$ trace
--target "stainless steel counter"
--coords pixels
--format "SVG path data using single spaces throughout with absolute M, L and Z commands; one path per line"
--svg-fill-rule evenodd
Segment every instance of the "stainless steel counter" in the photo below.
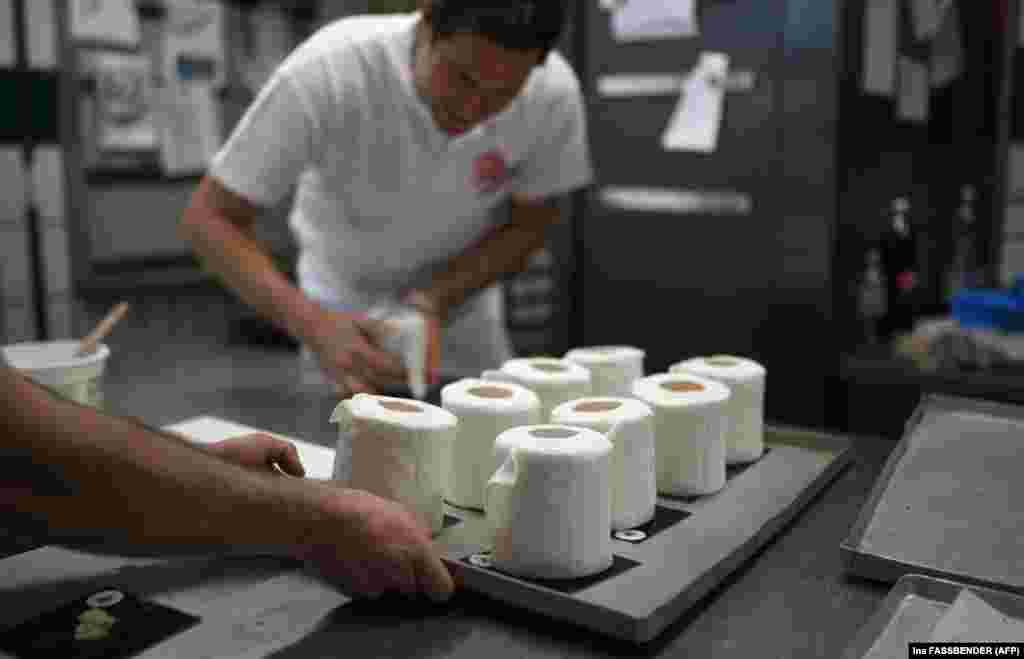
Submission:
M 855 462 L 774 541 L 647 646 L 635 646 L 515 608 L 473 593 L 461 591 L 448 605 L 418 605 L 389 600 L 374 603 L 350 601 L 296 563 L 263 557 L 118 558 L 48 547 L 0 559 L 0 629 L 103 584 L 112 583 L 202 615 L 200 625 L 150 650 L 144 656 L 290 657 L 351 656 L 384 657 L 584 657 L 619 656 L 770 657 L 789 658 L 838 656 L 888 592 L 888 586 L 844 577 L 838 546 L 851 527 L 893 442 L 865 439 L 856 442 Z M 195 347 L 156 357 L 115 353 L 105 384 L 109 410 L 138 417 L 153 425 L 165 425 L 196 416 L 211 415 L 332 447 L 336 436 L 327 418 L 336 401 L 331 397 L 296 387 L 293 355 L 249 348 Z

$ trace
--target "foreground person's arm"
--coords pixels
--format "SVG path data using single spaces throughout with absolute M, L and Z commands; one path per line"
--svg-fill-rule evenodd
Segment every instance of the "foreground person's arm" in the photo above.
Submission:
M 148 430 L 136 423 L 55 398 L 10 369 L 0 365 L 0 449 L 16 463 L 31 465 L 31 470 L 50 475 L 64 492 L 34 486 L 32 481 L 13 487 L 0 483 L 0 510 L 33 518 L 54 532 L 87 536 L 101 534 L 135 544 L 223 546 L 280 550 L 281 554 L 314 558 L 352 592 L 374 594 L 390 590 L 446 595 L 452 591 L 452 580 L 431 546 L 428 535 L 402 506 L 359 491 L 342 489 L 310 480 L 280 477 L 230 463 L 171 436 Z

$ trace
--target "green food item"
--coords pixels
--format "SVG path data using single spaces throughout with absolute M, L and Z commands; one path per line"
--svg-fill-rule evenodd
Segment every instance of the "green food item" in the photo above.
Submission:
M 107 626 L 82 623 L 77 626 L 75 633 L 75 641 L 90 640 L 99 640 L 105 638 L 109 635 L 109 629 Z
M 90 608 L 79 615 L 78 620 L 84 624 L 109 628 L 118 620 L 102 609 L 94 608 Z

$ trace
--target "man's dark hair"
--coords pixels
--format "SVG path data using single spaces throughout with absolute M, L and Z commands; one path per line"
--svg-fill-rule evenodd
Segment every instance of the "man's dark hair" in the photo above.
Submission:
M 430 0 L 430 24 L 434 35 L 444 38 L 457 33 L 473 33 L 487 38 L 503 48 L 518 50 L 540 49 L 544 56 L 555 46 L 561 35 L 567 20 L 568 0 Z

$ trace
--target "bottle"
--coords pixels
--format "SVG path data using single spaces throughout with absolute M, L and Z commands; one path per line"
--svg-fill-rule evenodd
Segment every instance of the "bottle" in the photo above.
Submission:
M 920 281 L 917 264 L 916 239 L 909 217 L 910 205 L 908 199 L 901 197 L 893 201 L 891 209 L 891 219 L 883 238 L 882 258 L 885 275 L 888 308 L 884 331 L 887 336 L 911 331 L 917 311 Z
M 953 253 L 947 279 L 947 299 L 949 300 L 963 289 L 974 288 L 979 286 L 975 245 L 975 223 L 974 208 L 975 190 L 973 186 L 967 185 L 961 188 L 960 201 L 953 219 Z
M 882 264 L 881 250 L 877 247 L 873 247 L 867 251 L 865 267 L 860 280 L 858 295 L 859 315 L 862 321 L 864 330 L 864 338 L 869 345 L 877 345 L 880 341 L 882 333 L 882 322 L 886 315 L 887 306 L 885 277 Z

